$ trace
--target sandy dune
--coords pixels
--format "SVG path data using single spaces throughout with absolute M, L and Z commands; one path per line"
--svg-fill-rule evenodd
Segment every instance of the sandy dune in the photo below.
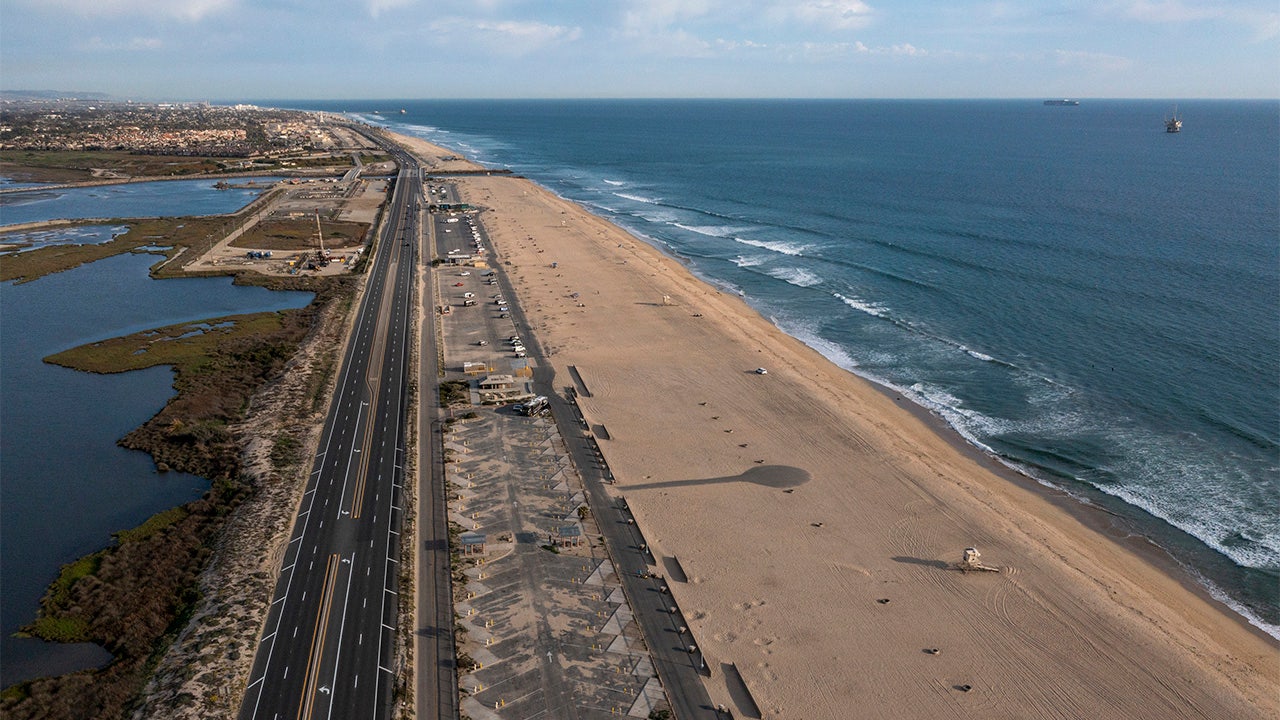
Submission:
M 521 178 L 476 176 L 458 180 L 463 199 L 486 208 L 482 219 L 562 388 L 574 384 L 573 365 L 590 394 L 579 397 L 610 466 L 668 577 L 682 607 L 713 669 L 711 697 L 750 718 L 750 708 L 728 680 L 735 665 L 765 717 L 822 718 L 1147 718 L 1280 716 L 1277 645 L 1131 547 L 1074 518 L 1037 487 L 994 471 L 893 397 L 841 369 L 769 324 L 736 297 L 719 292 L 640 240 Z M 961 573 L 949 567 L 973 544 L 1000 573 Z

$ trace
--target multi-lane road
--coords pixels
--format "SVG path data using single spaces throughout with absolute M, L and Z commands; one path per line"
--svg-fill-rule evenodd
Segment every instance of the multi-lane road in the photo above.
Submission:
M 402 150 L 389 148 L 401 165 L 366 287 L 347 348 L 319 447 L 283 561 L 277 588 L 258 649 L 240 715 L 244 720 L 309 720 L 321 718 L 388 718 L 397 674 L 393 661 L 398 608 L 400 531 L 403 518 L 403 491 L 412 308 L 422 194 L 417 163 Z

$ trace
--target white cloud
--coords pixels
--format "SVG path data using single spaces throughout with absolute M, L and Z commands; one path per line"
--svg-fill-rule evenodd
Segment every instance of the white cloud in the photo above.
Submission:
M 818 62 L 850 57 L 856 55 L 865 55 L 915 57 L 921 57 L 931 54 L 926 50 L 905 42 L 888 46 L 869 46 L 859 40 L 852 42 L 804 42 L 790 48 L 787 58 Z
M 1196 22 L 1221 20 L 1244 26 L 1250 29 L 1254 42 L 1266 40 L 1280 35 L 1280 14 L 1273 5 L 1262 7 L 1249 7 L 1242 3 L 1227 5 L 1208 3 L 1187 4 L 1179 0 L 1134 0 L 1120 7 L 1121 13 L 1136 21 L 1155 24 L 1180 24 Z
M 719 38 L 714 41 L 714 46 L 719 50 L 729 52 L 740 50 L 750 51 L 751 50 L 764 50 L 769 48 L 769 44 L 756 42 L 751 40 L 727 40 Z
M 198 21 L 209 15 L 227 10 L 236 4 L 238 0 L 33 0 L 26 0 L 26 4 L 45 10 L 54 9 L 82 16 L 123 16 L 132 15 L 169 18 L 187 21 Z
M 623 23 L 625 31 L 642 34 L 661 29 L 679 22 L 705 16 L 711 13 L 714 8 L 713 0 L 638 0 L 633 2 L 623 15 Z
M 803 42 L 798 45 L 795 53 L 788 56 L 792 60 L 799 59 L 818 62 L 846 57 L 853 53 L 859 53 L 864 51 L 865 47 L 861 42 L 854 43 L 834 42 L 827 43 L 817 42 Z
M 852 49 L 860 54 L 873 55 L 886 55 L 919 57 L 929 55 L 929 51 L 915 46 L 909 43 L 904 43 L 887 46 L 881 46 L 873 47 L 869 46 L 859 41 L 852 44 Z
M 864 28 L 872 22 L 873 9 L 861 0 L 806 0 L 800 3 L 781 8 L 786 12 L 804 22 L 824 28 L 841 30 Z
M 534 21 L 490 20 L 479 20 L 455 17 L 442 19 L 432 22 L 429 27 L 431 32 L 440 34 L 442 38 L 457 36 L 465 37 L 467 42 L 481 45 L 490 51 L 511 55 L 522 55 L 550 45 L 568 43 L 578 40 L 582 35 L 582 28 L 559 25 L 552 25 Z
M 506 39 L 534 43 L 540 45 L 558 41 L 570 41 L 578 39 L 581 35 L 581 29 L 577 27 L 569 27 L 529 21 L 499 21 L 495 22 L 481 21 L 474 24 L 477 31 Z
M 371 17 L 376 19 L 384 11 L 398 8 L 413 4 L 416 0 L 363 0 Z

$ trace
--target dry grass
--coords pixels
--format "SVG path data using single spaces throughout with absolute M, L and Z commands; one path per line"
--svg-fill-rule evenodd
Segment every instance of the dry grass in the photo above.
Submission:
M 233 247 L 267 250 L 287 250 L 291 251 L 316 249 L 320 246 L 315 236 L 315 222 L 311 219 L 269 220 L 258 224 L 229 244 Z M 321 220 L 321 228 L 326 248 L 362 245 L 370 226 L 366 223 Z

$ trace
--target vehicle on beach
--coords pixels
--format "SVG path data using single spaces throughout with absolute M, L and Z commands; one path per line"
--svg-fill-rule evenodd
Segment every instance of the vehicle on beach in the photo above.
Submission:
M 473 298 L 475 297 L 475 293 L 471 292 L 467 292 L 463 294 L 464 299 L 465 298 Z
M 467 307 L 475 306 L 477 303 L 475 300 L 471 299 L 467 299 L 466 301 L 465 299 L 463 305 Z
M 510 317 L 509 313 L 500 313 L 499 318 L 505 319 L 510 318 Z
M 754 372 L 759 375 L 764 375 L 768 374 L 767 368 L 759 367 Z
M 480 340 L 475 343 L 479 346 L 486 346 L 488 345 L 488 341 L 484 340 Z
M 470 276 L 471 273 L 468 271 L 462 271 L 457 274 L 460 276 Z

